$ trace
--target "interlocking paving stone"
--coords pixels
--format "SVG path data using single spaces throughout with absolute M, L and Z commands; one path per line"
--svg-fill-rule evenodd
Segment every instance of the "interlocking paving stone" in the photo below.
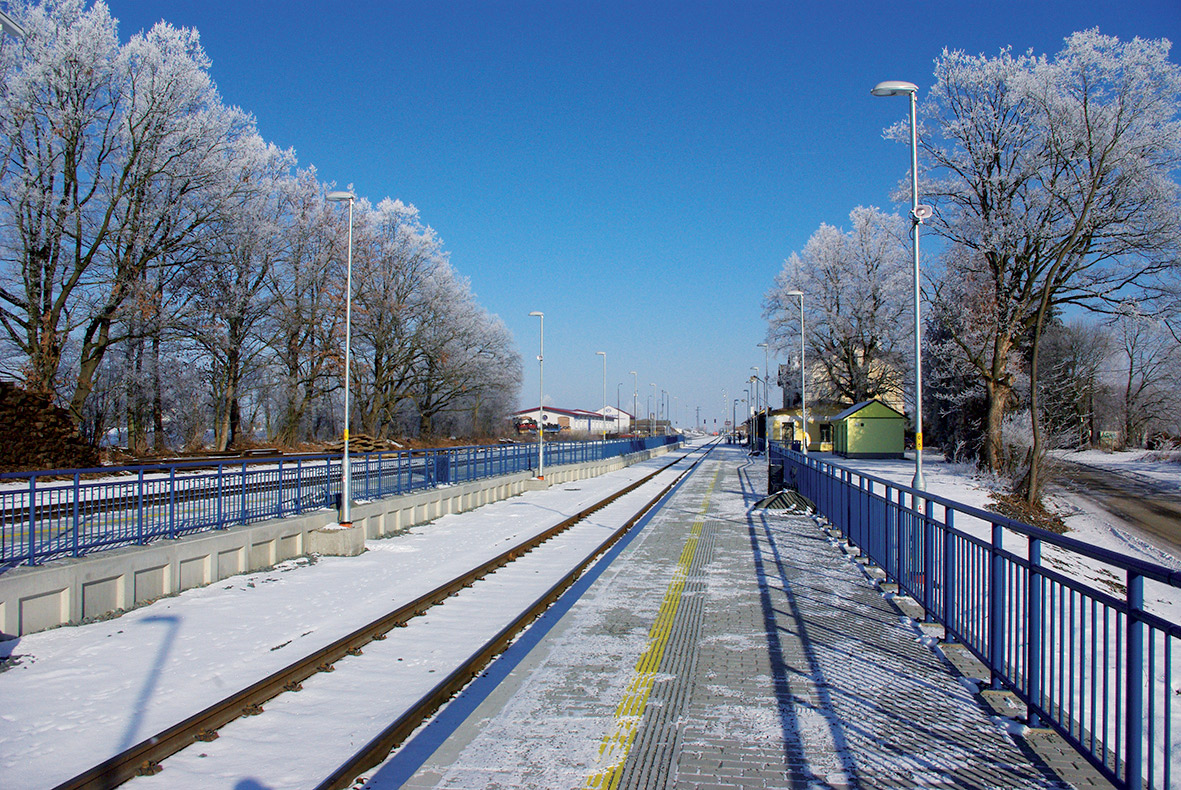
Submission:
M 1006 719 L 993 720 L 947 660 L 927 646 L 932 641 L 880 591 L 866 574 L 811 517 L 781 511 L 748 510 L 766 473 L 731 449 L 716 453 L 569 614 L 528 669 L 514 672 L 512 697 L 476 711 L 456 746 L 417 774 L 405 787 L 580 787 L 597 770 L 598 745 L 616 722 L 616 711 L 702 502 L 707 480 L 720 470 L 661 664 L 619 777 L 622 788 L 807 788 L 1059 788 L 1070 786 L 1051 772 L 1047 759 L 1062 764 L 1078 787 L 1102 786 L 1083 759 L 1057 746 L 1040 749 L 1046 760 L 1005 732 Z

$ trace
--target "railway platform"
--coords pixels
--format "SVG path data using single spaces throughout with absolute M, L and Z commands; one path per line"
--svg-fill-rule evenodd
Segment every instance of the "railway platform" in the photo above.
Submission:
M 546 616 L 440 716 L 369 775 L 369 788 L 789 788 L 1043 788 L 1104 786 L 1101 778 L 1077 755 L 1044 731 L 1030 730 L 990 708 L 970 672 L 900 608 L 811 516 L 802 513 L 754 508 L 766 485 L 765 467 L 738 448 L 718 447 L 629 543 L 588 572 L 563 608 Z

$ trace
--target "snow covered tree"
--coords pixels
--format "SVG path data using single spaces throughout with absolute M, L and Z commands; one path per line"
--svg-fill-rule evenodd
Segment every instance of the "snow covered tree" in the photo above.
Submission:
M 340 212 L 324 199 L 328 189 L 317 180 L 315 169 L 305 169 L 283 183 L 283 253 L 270 266 L 266 298 L 272 307 L 266 317 L 265 336 L 275 368 L 277 414 L 274 438 L 284 445 L 313 438 L 309 415 L 334 387 L 344 366 L 342 344 L 344 315 L 342 304 L 347 229 L 341 223 Z
M 241 185 L 234 202 L 224 205 L 219 215 L 210 221 L 185 269 L 180 288 L 188 295 L 186 311 L 179 322 L 181 334 L 194 345 L 207 372 L 214 413 L 214 441 L 216 450 L 224 450 L 234 444 L 242 421 L 241 406 L 245 393 L 244 382 L 263 367 L 266 344 L 263 330 L 272 307 L 267 287 L 277 260 L 285 256 L 284 184 L 294 159 L 290 151 L 281 151 L 256 136 L 240 140 L 233 166 L 237 171 L 234 181 Z
M 1155 431 L 1177 430 L 1181 411 L 1177 405 L 1176 393 L 1181 384 L 1181 348 L 1176 344 L 1159 319 L 1141 314 L 1134 304 L 1127 304 L 1116 321 L 1119 340 L 1119 359 L 1122 370 L 1120 393 L 1122 401 L 1124 444 L 1130 447 L 1143 447 Z
M 25 382 L 31 390 L 62 395 L 79 422 L 105 353 L 119 339 L 120 313 L 149 270 L 181 260 L 201 229 L 241 188 L 228 176 L 236 140 L 253 132 L 253 122 L 243 111 L 223 106 L 208 74 L 209 62 L 194 31 L 160 23 L 119 46 L 114 19 L 101 1 L 87 9 L 81 0 L 13 4 L 10 11 L 29 33 L 18 47 L 3 47 L 3 90 L 0 94 L 0 202 L 4 270 L 0 278 L 0 324 L 27 360 Z M 67 347 L 75 359 L 64 363 L 76 378 L 71 390 L 58 392 Z
M 801 253 L 792 253 L 764 300 L 764 316 L 769 324 L 769 335 L 778 351 L 787 352 L 799 347 L 799 300 L 788 292 L 803 291 L 808 358 L 823 366 L 829 398 L 856 403 L 876 397 L 898 398 L 908 365 L 904 347 L 911 336 L 908 266 L 905 227 L 898 215 L 889 215 L 873 207 L 856 207 L 850 214 L 851 229 L 847 232 L 824 223 L 813 233 Z
M 1028 348 L 1033 445 L 1020 489 L 1030 503 L 1040 498 L 1040 424 L 1038 355 L 1041 332 L 1053 312 L 1073 303 L 1101 310 L 1126 298 L 1152 275 L 1175 262 L 1181 215 L 1173 173 L 1181 159 L 1181 126 L 1176 119 L 1181 93 L 1181 69 L 1168 61 L 1169 42 L 1134 39 L 1126 43 L 1092 30 L 1068 36 L 1062 51 L 1052 59 L 1002 50 L 995 58 L 945 51 L 936 63 L 936 83 L 921 106 L 923 161 L 932 167 L 922 192 L 937 205 L 932 227 L 957 249 L 939 298 L 961 297 L 965 281 L 977 289 L 972 302 L 989 306 L 983 326 L 965 324 L 966 335 L 956 343 L 984 380 L 988 403 L 983 462 L 998 470 L 1003 449 L 1002 423 L 1013 396 L 1013 351 Z M 908 138 L 908 125 L 901 123 L 886 132 L 899 139 Z

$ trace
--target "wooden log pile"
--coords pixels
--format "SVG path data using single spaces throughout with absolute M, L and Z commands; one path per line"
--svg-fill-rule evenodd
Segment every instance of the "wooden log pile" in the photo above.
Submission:
M 49 397 L 28 392 L 9 382 L 0 382 L 0 471 L 25 471 L 95 467 L 99 465 L 99 452 L 80 436 L 67 410 L 53 405 Z

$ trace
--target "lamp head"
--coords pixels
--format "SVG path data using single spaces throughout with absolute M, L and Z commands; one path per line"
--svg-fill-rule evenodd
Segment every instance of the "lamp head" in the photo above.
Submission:
M 539 311 L 533 311 L 529 313 L 529 316 L 534 317 L 539 317 L 539 318 L 544 316 L 544 313 Z
M 877 84 L 871 91 L 872 95 L 878 97 L 886 97 L 904 95 L 912 95 L 916 93 L 918 89 L 916 85 L 912 83 L 903 81 L 885 81 Z
M 346 191 L 335 191 L 327 193 L 326 200 L 332 202 L 350 201 L 355 201 L 355 196 L 353 193 Z

